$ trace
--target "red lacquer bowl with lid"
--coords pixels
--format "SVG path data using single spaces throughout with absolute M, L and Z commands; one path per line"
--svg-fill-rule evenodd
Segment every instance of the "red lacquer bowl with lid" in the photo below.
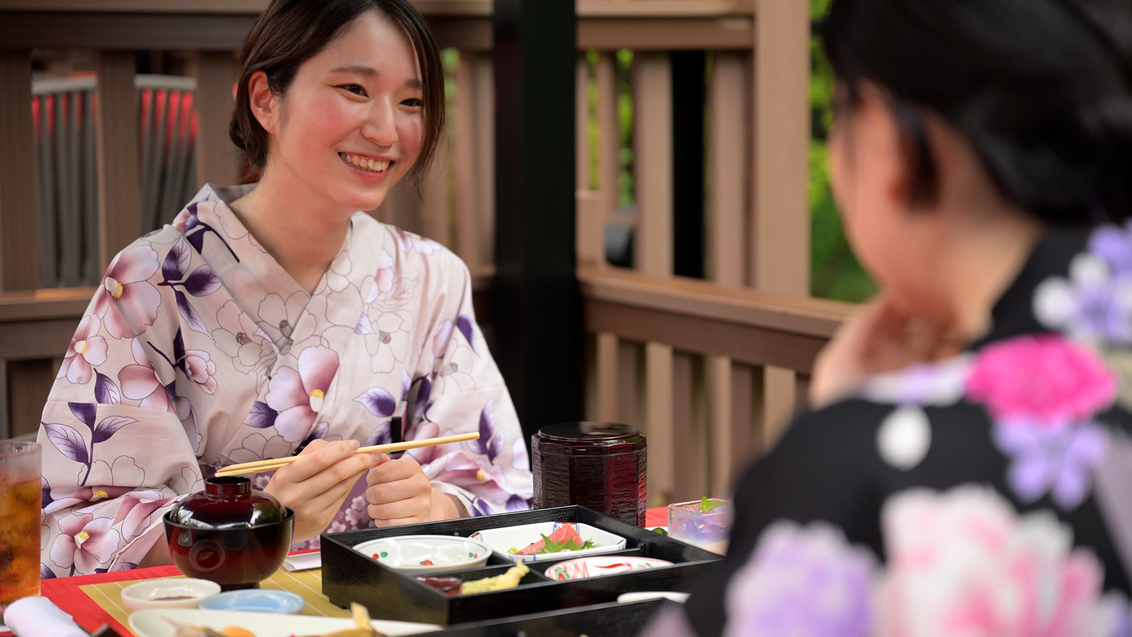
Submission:
M 639 526 L 645 524 L 647 450 L 645 437 L 633 427 L 618 423 L 592 422 L 571 422 L 545 426 L 532 437 L 532 469 L 534 481 L 534 508 L 580 505 Z
M 190 495 L 164 516 L 165 533 L 174 563 L 185 576 L 215 581 L 224 591 L 246 588 L 258 588 L 259 582 L 271 576 L 283 563 L 289 551 L 293 529 L 294 512 L 269 495 L 252 489 L 250 479 L 243 477 L 214 477 L 205 481 L 205 491 Z

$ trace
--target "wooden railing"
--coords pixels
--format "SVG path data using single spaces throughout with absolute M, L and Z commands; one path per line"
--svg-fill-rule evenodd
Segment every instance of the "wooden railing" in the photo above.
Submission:
M 814 357 L 849 309 L 846 305 L 807 298 L 809 271 L 808 157 L 809 3 L 790 0 L 578 0 L 578 259 L 587 333 L 592 334 L 586 417 L 637 424 L 649 437 L 650 500 L 654 504 L 710 493 L 725 495 L 736 470 L 773 441 L 803 392 Z M 133 50 L 190 50 L 199 122 L 196 173 L 200 182 L 233 183 L 237 176 L 237 156 L 227 137 L 236 49 L 267 0 L 0 0 L 0 353 L 5 421 L 9 435 L 33 430 L 53 375 L 92 289 L 36 290 L 36 255 L 35 192 L 28 112 L 32 48 L 84 47 L 97 50 L 99 199 L 100 264 L 140 234 L 137 116 L 133 108 Z M 398 188 L 375 214 L 381 219 L 431 237 L 453 248 L 475 272 L 480 301 L 489 287 L 494 243 L 494 132 L 491 1 L 487 0 L 415 0 L 442 46 L 458 50 L 444 157 L 426 181 L 423 200 Z M 682 178 L 681 159 L 673 154 L 672 51 L 701 51 L 709 55 L 703 140 L 706 163 L 704 280 L 674 278 L 674 181 Z M 612 268 L 604 260 L 602 230 L 618 213 L 621 172 L 617 50 L 632 50 L 633 154 L 635 257 L 633 270 Z M 598 130 L 597 179 L 591 179 L 590 126 Z M 490 334 L 490 316 L 482 302 L 481 320 Z M 592 112 L 587 95 L 596 90 L 597 106 Z

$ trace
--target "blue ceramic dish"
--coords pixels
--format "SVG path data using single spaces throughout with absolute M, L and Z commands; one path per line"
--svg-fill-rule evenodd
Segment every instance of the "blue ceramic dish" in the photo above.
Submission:
M 221 610 L 286 614 L 297 614 L 301 613 L 306 603 L 302 597 L 294 593 L 284 591 L 261 589 L 248 589 L 221 593 L 202 599 L 198 608 L 210 610 Z

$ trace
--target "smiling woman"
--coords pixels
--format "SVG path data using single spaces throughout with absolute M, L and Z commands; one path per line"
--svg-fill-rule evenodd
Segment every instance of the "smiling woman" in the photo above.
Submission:
M 295 511 L 296 549 L 317 546 L 319 532 L 395 525 L 528 508 L 532 485 L 527 456 L 512 401 L 475 321 L 468 268 L 439 244 L 378 222 L 363 211 L 376 209 L 399 181 L 419 186 L 444 127 L 443 80 L 438 48 L 408 0 L 275 0 L 245 38 L 231 137 L 262 174 L 259 183 L 241 187 L 205 186 L 168 227 L 137 240 L 114 259 L 68 351 L 43 415 L 40 440 L 44 447 L 42 575 L 52 577 L 168 562 L 160 518 L 182 496 L 201 489 L 201 480 L 230 464 L 299 455 L 295 463 L 255 477 L 256 485 Z M 354 453 L 360 446 L 477 431 L 480 439 L 388 457 Z M 462 383 L 441 382 L 439 371 L 458 365 Z

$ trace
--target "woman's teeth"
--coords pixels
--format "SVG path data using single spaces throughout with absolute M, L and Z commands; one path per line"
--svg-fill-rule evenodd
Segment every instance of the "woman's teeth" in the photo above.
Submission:
M 384 172 L 389 166 L 391 162 L 387 160 L 385 161 L 376 161 L 362 156 L 358 156 L 339 153 L 343 160 L 352 165 L 371 172 Z

